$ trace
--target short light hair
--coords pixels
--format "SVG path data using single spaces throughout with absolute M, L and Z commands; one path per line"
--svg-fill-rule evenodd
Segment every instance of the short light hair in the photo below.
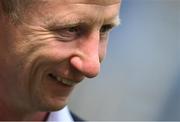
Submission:
M 24 10 L 31 1 L 32 0 L 0 0 L 3 12 L 11 18 L 13 22 L 18 23 L 16 22 L 20 21 L 20 17 L 21 18 L 24 11 Z

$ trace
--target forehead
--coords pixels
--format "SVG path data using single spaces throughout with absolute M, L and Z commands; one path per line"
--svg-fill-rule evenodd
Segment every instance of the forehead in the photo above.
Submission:
M 118 16 L 119 8 L 121 1 L 122 0 L 34 0 L 34 4 L 30 7 L 31 11 L 30 14 L 32 14 L 33 18 L 40 18 L 40 21 L 37 22 L 41 22 L 50 23 L 60 23 L 60 24 L 64 23 L 65 20 L 66 22 L 67 23 L 78 23 L 80 20 L 83 24 L 86 20 L 86 22 L 93 23 L 109 23 L 110 20 L 113 23 L 118 23 L 119 19 Z

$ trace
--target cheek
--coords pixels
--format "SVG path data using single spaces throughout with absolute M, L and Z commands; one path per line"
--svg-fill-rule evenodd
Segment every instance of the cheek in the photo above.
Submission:
M 69 56 L 67 54 L 63 54 L 63 51 L 57 52 L 57 48 L 50 48 L 42 47 L 37 50 L 33 52 L 29 53 L 27 53 L 24 57 L 24 62 L 18 75 L 18 83 L 21 84 L 19 88 L 21 94 L 23 95 L 21 100 L 22 102 L 22 99 L 26 99 L 26 103 L 28 103 L 32 104 L 36 107 L 42 107 L 51 109 L 55 109 L 60 107 L 64 105 L 66 101 L 66 96 L 68 96 L 69 92 L 66 94 L 62 91 L 59 92 L 55 86 L 50 83 L 52 82 L 47 81 L 47 75 L 49 71 L 50 71 L 57 66 L 58 63 L 63 64 L 64 60 Z M 61 93 L 63 93 L 66 95 L 61 95 Z M 60 95 L 60 98 L 56 97 Z M 52 86 L 54 87 L 49 87 Z

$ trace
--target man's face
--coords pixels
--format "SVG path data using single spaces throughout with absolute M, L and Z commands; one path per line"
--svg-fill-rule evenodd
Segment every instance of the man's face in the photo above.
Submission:
M 2 19 L 0 23 L 1 28 L 0 33 L 0 83 L 0 94 L 5 101 L 10 104 L 14 103 L 14 105 L 29 110 L 57 110 L 63 107 L 66 103 L 68 97 L 74 86 L 86 77 L 90 78 L 94 77 L 99 73 L 100 67 L 100 63 L 105 56 L 109 30 L 118 23 L 118 16 L 120 0 L 98 0 L 94 1 L 90 0 L 35 0 L 26 10 L 22 20 L 22 24 L 15 26 L 5 19 L 7 18 Z

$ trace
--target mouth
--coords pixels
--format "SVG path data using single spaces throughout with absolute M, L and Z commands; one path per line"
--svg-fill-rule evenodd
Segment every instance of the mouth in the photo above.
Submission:
M 54 81 L 58 83 L 62 83 L 64 85 L 69 86 L 73 86 L 78 83 L 75 81 L 66 79 L 59 76 L 57 76 L 51 73 L 49 73 L 48 76 Z

